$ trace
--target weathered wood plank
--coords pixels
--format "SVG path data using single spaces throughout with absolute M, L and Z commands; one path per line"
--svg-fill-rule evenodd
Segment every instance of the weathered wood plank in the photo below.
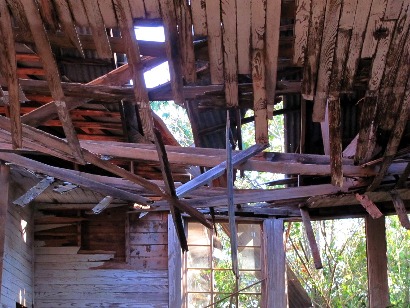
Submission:
M 225 95 L 226 102 L 228 108 L 237 107 L 238 105 L 238 62 L 237 39 L 236 19 L 231 16 L 237 16 L 236 7 L 236 0 L 221 0 L 221 11 L 223 28 L 222 29 L 222 35 L 224 58 L 224 73 Z
M 111 204 L 113 200 L 113 197 L 109 196 L 107 196 L 99 202 L 91 211 L 94 213 L 92 214 L 99 214 Z
M 267 99 L 266 84 L 267 84 L 265 68 L 265 62 L 266 58 L 265 53 L 265 44 L 264 40 L 265 32 L 266 8 L 266 1 L 261 0 L 257 1 L 252 1 L 251 8 L 251 26 L 252 40 L 251 44 L 252 56 L 252 75 L 254 99 L 255 133 L 255 141 L 259 144 L 269 144 L 268 131 L 268 122 Z
M 84 58 L 84 53 L 74 22 L 67 0 L 56 0 L 54 1 L 59 17 L 59 18 L 63 32 L 66 34 L 71 42 L 77 49 Z
M 311 11 L 311 0 L 298 0 L 297 3 L 296 15 L 294 31 L 295 39 L 294 52 L 292 60 L 294 65 L 299 66 L 303 66 L 304 62 L 307 45 L 309 30 L 309 22 Z
M 146 13 L 146 18 L 152 19 L 161 17 L 160 4 L 158 1 L 159 0 L 144 0 L 145 11 Z
M 317 242 L 316 241 L 311 222 L 310 217 L 308 210 L 302 207 L 300 211 L 306 234 L 309 244 L 312 255 L 316 269 L 320 269 L 323 268 L 320 253 Z
M 312 118 L 314 122 L 324 122 L 330 81 L 336 45 L 337 33 L 340 14 L 342 4 L 342 0 L 329 0 L 326 8 L 324 28 L 321 47 L 317 81 Z
M 208 47 L 210 67 L 211 81 L 212 84 L 224 84 L 224 75 L 223 64 L 224 58 L 222 50 L 222 37 L 221 22 L 221 18 L 220 14 L 221 8 L 220 0 L 206 0 L 206 12 L 208 32 Z
M 3 280 L 3 271 L 5 251 L 5 243 L 6 239 L 5 235 L 6 231 L 6 225 L 8 213 L 9 201 L 9 196 L 10 174 L 10 167 L 2 163 L 0 165 L 0 190 L 2 198 L 0 198 L 0 270 L 1 268 L 0 275 L 0 285 L 3 285 L 4 281 Z
M 45 178 L 41 180 L 41 181 L 31 188 L 24 194 L 15 200 L 14 199 L 13 204 L 23 207 L 30 203 L 32 201 L 38 196 L 42 193 L 54 182 L 54 178 L 52 177 L 45 177 Z
M 361 54 L 361 58 L 372 58 L 375 54 L 378 43 L 378 38 L 374 34 L 376 30 L 382 28 L 382 20 L 384 16 L 387 2 L 387 0 L 373 0 L 372 3 L 371 9 L 370 11 L 365 34 Z
M 333 185 L 342 187 L 343 183 L 342 157 L 342 138 L 341 125 L 342 127 L 340 99 L 329 99 L 328 103 L 329 113 L 329 140 L 330 148 L 331 170 L 331 180 Z
M 129 1 L 129 3 L 131 10 L 131 14 L 133 18 L 145 18 L 145 11 L 144 4 L 143 0 L 131 0 L 133 1 Z
M 83 1 L 75 0 L 67 0 L 69 4 L 72 14 L 73 17 L 77 26 L 85 27 L 89 26 L 89 24 L 85 9 L 83 3 Z
M 347 61 L 346 65 L 346 69 L 343 83 L 345 90 L 349 90 L 353 88 L 354 81 L 362 48 L 365 32 L 370 11 L 372 2 L 370 1 L 358 1 L 354 22 Z
M 222 175 L 225 171 L 227 165 L 226 160 L 218 165 L 209 170 L 190 181 L 177 188 L 176 191 L 177 196 L 181 198 L 182 197 L 197 188 L 201 186 Z M 268 146 L 266 145 L 261 145 L 257 144 L 252 146 L 249 148 L 232 157 L 232 163 L 234 167 L 244 162 L 253 156 L 260 152 Z
M 0 0 L 0 37 L 3 43 L 1 44 L 0 51 L 0 62 L 3 68 L 4 74 L 6 78 L 8 87 L 8 105 L 10 113 L 12 140 L 13 148 L 22 148 L 22 136 L 21 119 L 20 114 L 21 110 L 19 98 L 20 90 L 17 75 L 17 66 L 15 45 L 11 17 L 5 0 Z
M 279 43 L 280 29 L 281 7 L 281 0 L 267 0 L 266 5 L 266 64 L 266 90 L 267 94 L 268 114 L 268 118 L 271 118 L 273 115 L 273 108 L 276 97 L 277 69 L 278 65 Z
M 393 20 L 398 18 L 400 13 L 401 8 L 402 9 L 404 1 L 402 0 L 388 0 L 384 16 L 385 21 L 386 20 Z
M 167 55 L 170 75 L 172 92 L 174 101 L 178 104 L 182 106 L 184 103 L 184 99 L 182 93 L 183 82 L 182 81 L 182 66 L 180 50 L 180 39 L 178 35 L 177 24 L 177 20 L 175 10 L 174 2 L 170 0 L 160 0 L 161 15 L 164 23 L 164 30 L 166 38 L 165 43 L 165 48 Z
M 127 52 L 126 52 L 132 75 L 134 94 L 137 104 L 138 104 L 144 136 L 149 140 L 153 140 L 153 123 L 149 101 L 142 70 L 141 69 L 141 63 L 139 46 L 135 36 L 133 23 L 129 5 L 127 1 L 115 0 L 114 2 L 121 31 L 127 47 Z
M 118 26 L 114 8 L 111 0 L 98 0 L 98 4 L 103 20 L 104 24 L 106 28 L 115 28 Z
M 106 29 L 97 0 L 83 0 L 84 6 L 88 20 L 90 26 L 92 31 L 92 35 L 98 56 L 103 59 L 112 59 L 112 52 Z
M 176 227 L 173 222 L 174 218 L 170 215 L 168 215 L 168 269 L 169 269 L 168 273 L 169 277 L 174 277 L 171 279 L 169 279 L 169 298 L 168 302 L 170 307 L 182 307 L 182 287 L 180 282 L 182 278 L 182 262 L 181 245 L 176 232 Z
M 266 294 L 265 307 L 279 308 L 288 307 L 286 275 L 286 266 L 284 245 L 283 232 L 283 219 L 266 219 L 263 224 L 264 244 L 264 262 L 265 272 L 267 277 L 264 283 L 264 294 Z
M 387 269 L 387 250 L 385 222 L 385 218 L 373 219 L 368 216 L 365 219 L 367 258 L 368 282 L 369 307 L 387 307 L 390 305 Z
M 410 230 L 410 223 L 407 211 L 403 201 L 397 191 L 393 190 L 394 191 L 390 191 L 390 193 L 393 203 L 394 207 L 399 218 L 399 220 L 403 228 Z
M 237 34 L 238 56 L 238 74 L 251 74 L 250 58 L 251 59 L 249 46 L 251 45 L 251 5 L 252 1 L 237 1 Z M 263 28 L 263 33 L 265 30 Z
M 317 75 L 319 63 L 319 58 L 322 35 L 325 17 L 326 1 L 318 0 L 312 0 L 311 5 L 311 15 L 309 23 L 309 34 L 307 43 L 306 54 L 306 58 L 304 64 L 303 72 L 302 89 L 302 95 L 305 100 L 313 100 L 316 89 L 316 85 Z
M 356 198 L 369 214 L 373 219 L 377 219 L 383 216 L 383 215 L 374 203 L 369 197 L 368 195 L 361 195 L 357 193 L 355 194 Z
M 206 1 L 204 0 L 193 0 L 195 1 L 191 1 L 191 9 L 193 26 L 194 34 L 198 36 L 206 36 L 207 34 L 207 27 L 206 6 Z

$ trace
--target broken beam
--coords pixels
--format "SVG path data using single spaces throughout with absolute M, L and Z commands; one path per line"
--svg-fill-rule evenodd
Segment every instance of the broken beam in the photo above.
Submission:
M 24 207 L 32 201 L 42 193 L 54 182 L 54 178 L 49 176 L 47 176 L 34 186 L 31 188 L 24 194 L 14 201 L 13 200 L 13 204 L 18 205 L 22 207 Z

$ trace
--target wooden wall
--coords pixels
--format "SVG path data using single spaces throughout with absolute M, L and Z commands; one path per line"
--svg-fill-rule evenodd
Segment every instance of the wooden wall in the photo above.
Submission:
M 55 247 L 49 246 L 60 242 L 51 239 L 61 233 L 59 229 L 43 231 L 36 233 L 37 244 L 42 247 L 35 247 L 35 307 L 168 307 L 168 294 L 167 213 L 151 213 L 141 218 L 136 214 L 127 214 L 125 209 L 115 208 L 104 211 L 101 215 L 93 215 L 81 214 L 81 227 L 77 229 L 81 234 L 81 247 L 76 245 Z M 48 213 L 36 214 L 36 222 L 43 222 L 35 226 L 40 230 L 47 222 L 45 217 L 49 217 L 52 221 L 61 220 L 62 213 Z
M 9 204 L 6 218 L 3 267 L 1 284 L 1 297 L 0 301 L 1 307 L 16 307 L 16 302 L 31 307 L 33 300 L 33 282 L 34 278 L 33 271 L 33 223 L 31 207 L 22 208 L 11 203 L 15 198 L 19 197 L 20 191 L 16 191 L 16 186 L 11 184 Z M 22 229 L 22 220 L 27 222 L 26 229 Z M 24 242 L 23 234 L 25 234 L 26 239 Z

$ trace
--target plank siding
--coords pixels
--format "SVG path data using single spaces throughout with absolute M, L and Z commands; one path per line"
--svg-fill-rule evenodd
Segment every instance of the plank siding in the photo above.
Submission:
M 21 208 L 10 203 L 10 201 L 23 192 L 11 188 L 10 193 L 9 205 L 7 212 L 5 226 L 4 249 L 4 255 L 2 272 L 0 306 L 5 307 L 15 307 L 17 301 L 26 306 L 31 306 L 33 302 L 34 283 L 33 260 L 33 219 L 31 207 Z M 23 231 L 21 223 L 23 219 L 27 223 L 26 227 Z M 27 235 L 24 242 L 23 234 Z M 11 184 L 12 188 L 18 186 Z

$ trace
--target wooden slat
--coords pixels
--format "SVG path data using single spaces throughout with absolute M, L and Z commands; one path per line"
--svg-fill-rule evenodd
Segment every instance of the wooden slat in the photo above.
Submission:
M 361 53 L 361 58 L 372 58 L 375 54 L 378 42 L 378 38 L 374 34 L 376 30 L 382 28 L 382 20 L 384 16 L 386 5 L 388 1 L 386 0 L 372 0 L 372 5 L 369 16 L 368 20 Z
M 32 201 L 42 193 L 54 182 L 54 178 L 52 177 L 45 177 L 45 178 L 41 180 L 41 181 L 31 188 L 24 194 L 15 200 L 14 199 L 13 204 L 23 207 L 30 203 Z
M 4 75 L 6 77 L 8 88 L 8 102 L 10 113 L 12 140 L 13 148 L 22 148 L 22 134 L 20 112 L 19 90 L 19 85 L 17 77 L 17 68 L 15 44 L 12 27 L 11 17 L 5 0 L 0 0 L 0 36 L 2 43 L 0 49 L 0 62 L 3 67 Z
M 83 0 L 84 7 L 87 15 L 88 21 L 92 31 L 92 36 L 94 41 L 98 56 L 103 59 L 112 59 L 112 53 L 110 43 L 107 36 L 106 27 L 103 20 L 98 4 L 98 0 Z
M 41 17 L 46 28 L 51 30 L 52 32 L 56 32 L 58 28 L 58 21 L 55 14 L 53 4 L 51 0 L 38 0 L 37 3 Z
M 206 12 L 208 32 L 208 47 L 210 67 L 211 81 L 212 84 L 224 84 L 224 79 L 223 62 L 222 41 L 221 18 L 220 13 L 221 9 L 220 0 L 206 0 Z
M 251 68 L 250 63 L 251 59 L 250 55 L 251 35 L 251 5 L 252 1 L 237 1 L 237 26 L 238 60 L 238 74 L 251 74 Z M 265 32 L 265 29 L 262 30 Z
M 312 120 L 316 122 L 323 122 L 325 117 L 327 99 L 331 75 L 336 44 L 337 33 L 340 14 L 342 4 L 340 0 L 329 0 L 326 7 L 324 28 L 321 47 L 316 90 L 314 101 Z
M 38 54 L 41 57 L 43 66 L 46 72 L 46 77 L 54 100 L 58 102 L 64 102 L 64 93 L 61 86 L 59 73 L 45 30 L 40 17 L 39 12 L 34 0 L 24 1 L 24 11 L 27 17 L 29 16 L 28 20 L 31 32 L 36 44 Z M 84 163 L 84 162 L 78 140 L 76 136 L 75 131 L 70 118 L 66 109 L 64 109 L 64 103 L 61 103 L 57 108 L 58 115 L 61 116 L 60 120 L 61 120 L 66 137 L 70 138 L 68 141 L 74 156 L 80 163 Z
M 300 211 L 305 230 L 306 234 L 309 244 L 316 269 L 320 269 L 323 268 L 319 249 L 315 237 L 311 222 L 310 217 L 308 210 L 304 208 L 300 208 Z
M 385 12 L 384 17 L 385 20 L 397 19 L 399 17 L 400 11 L 403 7 L 404 0 L 388 0 L 387 3 Z
M 268 116 L 270 119 L 273 115 L 273 108 L 276 97 L 277 70 L 278 64 L 279 42 L 280 30 L 281 0 L 267 0 L 266 5 L 266 85 L 268 108 Z
M 137 195 L 97 182 L 81 176 L 81 173 L 74 171 L 50 166 L 15 154 L 5 153 L 0 153 L 0 158 L 33 171 L 45 174 L 82 186 L 94 191 L 104 194 L 108 193 L 113 196 L 120 199 L 125 200 L 142 204 L 148 203 L 146 198 L 141 197 Z
M 179 40 L 181 48 L 182 72 L 185 79 L 186 84 L 192 84 L 196 82 L 196 68 L 194 46 L 193 42 L 192 25 L 192 17 L 190 13 L 190 8 L 186 0 L 182 0 L 179 6 L 176 7 L 176 15 L 178 23 L 178 28 Z
M 308 35 L 309 27 L 309 23 L 311 8 L 311 0 L 298 0 L 297 3 L 296 16 L 294 30 L 295 39 L 293 59 L 293 64 L 297 66 L 303 66 L 305 58 L 305 54 L 307 46 Z
M 302 86 L 302 95 L 305 100 L 313 100 L 314 98 L 316 83 L 319 62 L 319 58 L 322 35 L 325 16 L 326 1 L 318 0 L 312 0 L 311 5 L 311 15 L 309 25 L 309 34 L 307 43 L 306 54 L 306 59 L 304 63 Z
M 370 1 L 358 1 L 351 38 L 349 52 L 346 65 L 346 69 L 344 78 L 344 82 L 343 82 L 345 89 L 352 89 L 354 84 L 354 77 L 355 77 L 362 48 L 365 32 L 370 11 L 372 2 Z
M 104 24 L 106 28 L 115 28 L 118 26 L 114 8 L 111 0 L 98 0 L 98 4 L 103 20 Z
M 361 195 L 357 193 L 355 194 L 356 198 L 369 214 L 373 219 L 377 219 L 383 216 L 383 215 L 374 203 L 369 197 L 368 195 Z
M 131 14 L 133 18 L 145 18 L 145 14 L 144 1 L 142 0 L 129 0 L 129 4 L 131 9 Z
M 75 26 L 67 0 L 56 0 L 54 1 L 59 17 L 60 22 L 63 31 L 68 37 L 72 43 L 77 49 L 84 58 L 84 52 Z
M 168 0 L 160 0 L 160 4 L 161 14 L 163 20 L 164 26 L 164 32 L 166 37 L 165 44 L 165 49 L 167 54 L 171 85 L 172 92 L 174 101 L 181 106 L 184 105 L 184 100 L 182 92 L 183 85 L 182 76 L 182 66 L 180 48 L 180 39 L 178 35 L 177 22 L 174 1 Z
M 393 203 L 394 207 L 399 218 L 399 220 L 404 229 L 410 230 L 410 223 L 407 211 L 403 201 L 397 191 L 393 190 L 394 191 L 390 191 L 390 193 Z
M 207 34 L 207 27 L 206 10 L 205 5 L 206 7 L 206 1 L 204 0 L 198 0 L 194 1 L 191 1 L 191 6 L 192 18 L 194 34 L 198 36 L 206 36 Z
M 145 11 L 146 13 L 146 18 L 152 19 L 161 17 L 160 6 L 160 2 L 159 4 L 158 0 L 144 0 Z
M 133 23 L 128 2 L 123 0 L 116 0 L 114 3 L 122 35 L 125 40 L 127 47 L 127 53 L 128 61 L 132 74 L 133 86 L 135 99 L 138 105 L 144 136 L 150 140 L 154 140 L 153 129 L 153 123 L 147 90 L 146 89 L 142 70 L 141 69 L 141 61 L 140 57 L 139 46 L 135 36 Z
M 390 307 L 387 265 L 387 246 L 386 239 L 385 218 L 383 217 L 379 219 L 373 219 L 366 215 L 365 222 L 366 235 L 367 259 L 368 281 L 369 307 Z
M 104 198 L 91 210 L 93 214 L 99 214 L 111 204 L 113 200 L 113 197 L 109 196 L 107 196 Z
M 343 183 L 342 156 L 342 133 L 341 129 L 342 125 L 340 99 L 329 99 L 328 103 L 329 113 L 329 138 L 330 148 L 331 170 L 331 180 L 333 185 L 342 187 Z
M 75 0 L 67 0 L 69 4 L 72 14 L 73 17 L 77 26 L 84 27 L 90 26 L 89 25 L 89 24 L 85 9 L 83 3 L 83 1 Z
M 251 10 L 252 19 L 251 17 L 252 40 L 251 44 L 252 56 L 252 74 L 254 98 L 255 131 L 255 142 L 261 144 L 269 144 L 268 131 L 267 97 L 266 88 L 266 82 L 265 61 L 266 57 L 265 52 L 265 44 L 264 40 L 265 32 L 265 24 L 266 10 L 265 1 L 259 0 L 261 1 L 252 1 Z
M 0 285 L 3 285 L 4 282 L 3 277 L 3 270 L 5 254 L 6 229 L 6 225 L 8 213 L 9 201 L 10 177 L 10 167 L 2 163 L 0 165 L 0 192 L 2 197 L 0 199 Z
M 225 94 L 226 103 L 228 108 L 237 107 L 238 105 L 238 64 L 237 37 L 236 20 L 231 16 L 236 16 L 236 0 L 225 0 L 221 2 L 221 7 L 223 28 L 222 34 L 223 40 L 224 62 L 224 72 Z
M 284 245 L 283 232 L 284 225 L 282 219 L 266 219 L 263 224 L 264 244 L 264 264 L 266 276 L 266 281 L 263 290 L 264 294 L 266 294 L 265 303 L 264 307 L 279 308 L 288 307 L 288 302 L 286 276 L 286 265 Z
M 220 176 L 225 172 L 226 166 L 226 161 L 221 163 L 213 168 L 198 176 L 192 180 L 177 188 L 176 192 L 178 197 L 182 197 L 191 191 L 203 185 Z M 232 161 L 233 166 L 235 167 L 240 164 L 245 162 L 247 160 L 261 151 L 267 147 L 267 145 L 256 144 L 249 148 L 233 156 Z

